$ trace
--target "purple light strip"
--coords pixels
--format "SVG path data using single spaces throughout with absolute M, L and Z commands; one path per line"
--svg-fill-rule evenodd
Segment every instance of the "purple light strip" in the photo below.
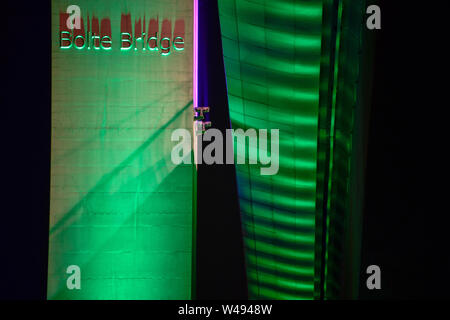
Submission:
M 194 108 L 198 107 L 198 0 L 193 0 L 194 4 L 193 39 L 193 106 Z M 193 124 L 193 147 L 195 163 L 197 163 L 197 139 L 195 131 L 195 121 Z
M 198 1 L 200 0 L 193 0 L 194 2 L 194 27 L 193 33 L 194 31 L 193 42 L 194 51 L 193 54 L 193 105 L 194 107 L 198 107 Z

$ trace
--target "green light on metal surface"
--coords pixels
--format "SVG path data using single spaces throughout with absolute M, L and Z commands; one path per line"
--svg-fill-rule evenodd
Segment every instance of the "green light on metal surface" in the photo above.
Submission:
M 353 109 L 358 102 L 349 98 L 357 96 L 357 84 L 361 23 L 359 19 L 365 1 L 328 0 L 318 1 L 277 1 L 219 0 L 219 11 L 231 124 L 233 128 L 279 129 L 279 173 L 270 177 L 262 177 L 250 166 L 238 165 L 236 170 L 247 260 L 248 289 L 251 298 L 301 299 L 328 298 L 337 292 L 336 270 L 342 266 L 342 261 L 336 258 L 336 252 L 342 248 L 343 226 L 348 223 L 349 173 L 352 145 L 352 133 Z M 327 288 L 327 283 L 333 286 L 332 291 Z
M 237 174 L 241 211 L 245 233 L 246 255 L 248 264 L 249 292 L 251 298 L 312 299 L 314 288 L 315 198 L 319 102 L 321 47 L 322 1 L 271 2 L 257 3 L 243 0 L 229 1 L 219 1 L 219 8 L 228 91 L 231 122 L 233 128 L 278 128 L 280 132 L 280 166 L 278 174 L 270 177 L 261 177 L 251 166 L 237 165 Z

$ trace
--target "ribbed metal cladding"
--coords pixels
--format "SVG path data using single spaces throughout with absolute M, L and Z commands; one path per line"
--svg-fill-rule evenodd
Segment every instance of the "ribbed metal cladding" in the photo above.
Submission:
M 352 161 L 361 156 L 353 153 L 352 142 L 355 134 L 354 113 L 363 107 L 358 99 L 359 89 L 358 77 L 361 60 L 361 35 L 365 1 L 330 0 L 310 1 L 219 0 L 219 12 L 231 124 L 233 129 L 279 129 L 279 172 L 275 175 L 261 175 L 259 165 L 236 165 L 240 207 L 243 225 L 249 293 L 250 298 L 289 299 L 328 299 L 344 296 L 349 283 L 357 283 L 359 254 L 358 217 L 362 213 L 353 210 L 351 204 L 355 199 L 350 191 Z
M 240 205 L 243 225 L 250 298 L 289 299 L 314 299 L 316 183 L 317 173 L 320 74 L 322 27 L 322 1 L 277 1 L 219 0 L 219 11 L 230 114 L 233 129 L 279 129 L 279 172 L 275 175 L 260 175 L 260 165 L 236 165 Z

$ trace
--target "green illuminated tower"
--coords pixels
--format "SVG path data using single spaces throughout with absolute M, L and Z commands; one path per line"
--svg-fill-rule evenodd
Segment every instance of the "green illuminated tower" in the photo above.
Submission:
M 353 113 L 357 105 L 360 44 L 364 1 L 326 0 L 297 1 L 289 0 L 272 1 L 258 0 L 219 0 L 219 12 L 230 115 L 232 128 L 279 129 L 279 172 L 275 175 L 260 175 L 259 165 L 236 165 L 240 207 L 244 232 L 249 296 L 253 298 L 286 299 L 336 298 L 338 275 L 341 269 L 345 242 L 344 235 L 351 223 L 350 194 L 349 189 L 352 154 Z

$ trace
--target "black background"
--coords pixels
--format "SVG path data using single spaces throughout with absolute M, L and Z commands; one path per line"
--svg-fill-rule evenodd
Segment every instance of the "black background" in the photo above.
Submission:
M 423 2 L 389 1 L 378 1 L 382 11 L 382 30 L 376 31 L 373 98 L 369 131 L 366 195 L 363 229 L 361 279 L 366 279 L 365 270 L 371 264 L 379 265 L 382 271 L 382 290 L 370 291 L 366 289 L 365 281 L 361 281 L 360 294 L 361 298 L 449 298 L 449 278 L 445 275 L 450 269 L 450 261 L 448 231 L 448 195 L 444 167 L 446 143 L 442 142 L 446 125 L 442 124 L 445 119 L 443 88 L 445 81 L 444 61 L 449 58 L 444 56 L 442 7 L 435 1 Z
M 445 46 L 448 37 L 439 33 L 444 31 L 443 2 L 431 1 L 418 4 L 405 1 L 379 1 L 382 12 L 382 30 L 373 31 L 376 42 L 373 89 L 368 145 L 367 177 L 362 250 L 360 298 L 367 299 L 406 298 L 449 298 L 449 280 L 448 199 L 446 170 L 444 165 L 448 157 L 446 137 L 448 102 L 441 97 L 447 93 L 447 72 L 444 65 L 447 58 Z M 7 24 L 2 40 L 2 84 L 1 105 L 3 109 L 1 157 L 6 178 L 2 181 L 0 294 L 0 299 L 46 299 L 46 282 L 49 210 L 51 97 L 50 92 L 50 2 L 34 1 L 25 3 L 8 1 L 4 10 L 7 14 Z M 198 249 L 198 298 L 245 298 L 245 277 L 239 259 L 243 259 L 240 242 L 233 242 L 240 230 L 239 215 L 234 213 L 238 203 L 226 201 L 234 197 L 235 180 L 230 180 L 223 184 L 213 183 L 208 188 L 208 181 L 219 181 L 230 172 L 229 168 L 201 168 L 199 175 L 199 210 L 198 239 L 210 238 L 209 242 Z M 226 126 L 226 97 L 219 87 L 212 86 L 213 96 L 210 100 L 211 107 L 218 106 L 211 116 L 219 128 Z M 382 272 L 382 290 L 370 291 L 364 288 L 365 268 L 371 264 L 380 265 Z M 219 60 L 210 57 L 207 65 L 209 73 L 217 77 L 217 83 L 224 81 Z M 217 21 L 211 18 L 207 38 L 219 40 Z M 209 12 L 216 15 L 217 8 L 213 1 L 204 1 Z
M 198 165 L 197 196 L 197 291 L 196 298 L 201 299 L 247 299 L 247 294 L 244 254 L 235 170 L 233 165 L 204 165 Z M 209 80 L 199 84 L 199 104 L 210 106 L 209 118 L 214 128 L 221 130 L 223 136 L 225 136 L 225 130 L 231 126 L 229 117 L 225 77 L 221 42 L 217 3 L 216 1 L 199 0 L 199 15 L 206 18 L 199 21 L 199 42 L 208 44 L 200 47 L 199 52 L 199 60 L 207 63 L 199 63 L 199 77 Z

